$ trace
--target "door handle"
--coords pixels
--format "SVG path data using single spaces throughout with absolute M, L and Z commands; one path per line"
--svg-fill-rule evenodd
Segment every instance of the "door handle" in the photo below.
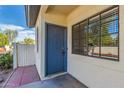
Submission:
M 61 51 L 64 56 L 65 53 L 65 49 L 63 48 L 61 48 Z

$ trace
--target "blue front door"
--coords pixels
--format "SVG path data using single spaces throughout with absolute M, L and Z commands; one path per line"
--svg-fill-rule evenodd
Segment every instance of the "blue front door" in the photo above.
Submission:
M 66 71 L 67 69 L 67 56 L 66 58 L 67 52 L 67 44 L 65 43 L 67 43 L 66 39 L 67 41 L 66 29 L 67 28 L 51 24 L 46 24 L 46 75 L 57 73 Z

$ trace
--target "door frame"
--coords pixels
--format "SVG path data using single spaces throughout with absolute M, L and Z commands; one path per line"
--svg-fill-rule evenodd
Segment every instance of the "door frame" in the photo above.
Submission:
M 48 39 L 48 25 L 58 26 L 64 28 L 65 28 L 66 32 L 64 33 L 66 34 L 64 38 L 65 38 L 66 42 L 66 57 L 65 55 L 66 59 L 65 57 L 66 60 L 64 60 L 65 62 L 63 63 L 66 63 L 66 67 L 64 66 L 65 71 L 63 72 L 67 72 L 67 55 L 68 51 L 67 53 L 68 48 L 67 43 L 67 27 L 55 24 L 49 23 L 46 22 L 45 25 L 45 77 L 48 76 L 47 71 L 47 65 L 48 61 L 46 60 L 48 59 L 47 56 L 48 51 L 47 53 L 48 49 L 47 51 L 48 47 L 47 43 Z

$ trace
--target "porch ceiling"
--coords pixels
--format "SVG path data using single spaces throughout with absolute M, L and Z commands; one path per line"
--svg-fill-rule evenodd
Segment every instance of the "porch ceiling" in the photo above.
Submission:
M 46 13 L 54 14 L 67 15 L 70 13 L 80 5 L 50 5 L 47 10 Z

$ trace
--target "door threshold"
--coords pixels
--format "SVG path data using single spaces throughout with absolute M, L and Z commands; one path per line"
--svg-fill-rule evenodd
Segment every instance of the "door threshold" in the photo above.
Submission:
M 62 75 L 67 74 L 67 72 L 59 72 L 61 73 L 57 73 L 46 76 L 43 80 L 51 79 Z

